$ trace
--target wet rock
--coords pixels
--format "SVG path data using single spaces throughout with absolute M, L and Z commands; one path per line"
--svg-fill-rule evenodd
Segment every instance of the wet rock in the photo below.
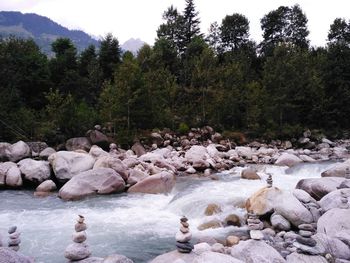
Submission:
M 204 214 L 207 216 L 212 216 L 210 215 L 216 214 L 222 212 L 221 208 L 218 204 L 212 203 L 210 205 L 209 203 L 205 210 Z
M 344 180 L 344 178 L 330 177 L 326 177 L 328 178 L 317 178 L 303 179 L 298 182 L 296 186 L 297 189 L 301 189 L 305 191 L 311 195 L 314 199 L 319 200 L 324 196 L 338 188 Z
M 87 196 L 97 194 L 104 194 L 119 193 L 123 191 L 125 187 L 125 183 L 121 176 L 116 172 L 109 168 L 98 168 L 98 169 L 86 171 L 79 174 L 75 176 L 62 187 L 59 192 L 59 197 L 65 200 L 76 200 L 81 199 Z
M 89 140 L 85 137 L 79 137 L 75 138 L 72 138 L 66 141 L 65 148 L 69 151 L 83 150 L 87 152 L 90 150 L 91 146 L 91 144 Z
M 18 166 L 25 179 L 34 183 L 39 184 L 46 180 L 50 178 L 50 174 L 51 172 L 49 164 L 49 162 L 45 161 L 38 161 L 31 159 L 25 159 L 18 162 Z
M 198 226 L 198 230 L 202 231 L 203 230 L 212 228 L 215 229 L 213 228 L 218 228 L 222 227 L 222 225 L 220 221 L 216 219 L 214 219 L 207 222 L 203 223 L 202 224 Z
M 272 247 L 267 244 L 263 241 L 251 240 L 242 241 L 231 249 L 231 254 L 233 257 L 243 261 L 243 262 L 258 263 L 269 263 L 273 262 L 276 263 L 281 263 L 286 262 L 280 254 Z
M 88 170 L 92 169 L 95 162 L 95 159 L 90 155 L 86 153 L 82 153 L 65 151 L 59 151 L 49 156 L 48 160 L 51 165 L 55 175 L 57 179 L 61 182 L 65 182 L 69 180 L 78 174 Z
M 298 157 L 293 154 L 287 153 L 283 153 L 276 161 L 275 163 L 276 165 L 285 166 L 291 167 L 297 164 L 302 162 L 302 160 Z
M 168 193 L 171 191 L 175 184 L 175 177 L 173 173 L 167 172 L 162 172 L 148 177 L 129 188 L 128 192 L 133 193 L 146 193 L 151 194 Z
M 56 184 L 51 180 L 47 180 L 43 182 L 36 188 L 36 192 L 51 192 L 56 190 L 57 188 Z
M 256 170 L 252 169 L 253 168 L 248 168 L 243 170 L 242 169 L 241 176 L 242 179 L 257 180 L 261 179 L 259 175 L 257 174 Z
M 224 224 L 227 226 L 241 226 L 240 218 L 236 215 L 235 214 L 231 214 L 227 216 L 226 216 L 224 220 Z
M 291 229 L 291 225 L 289 221 L 282 216 L 276 213 L 272 215 L 270 219 L 272 226 L 276 229 L 284 231 L 289 231 Z

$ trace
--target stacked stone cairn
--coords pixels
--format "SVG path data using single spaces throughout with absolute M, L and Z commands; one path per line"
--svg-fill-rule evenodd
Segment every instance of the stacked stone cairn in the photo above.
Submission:
M 13 226 L 9 228 L 8 232 L 9 236 L 9 239 L 8 244 L 9 248 L 17 252 L 19 249 L 20 248 L 19 245 L 21 243 L 20 236 L 20 232 L 17 231 L 17 226 Z
M 89 250 L 88 246 L 85 242 L 87 238 L 85 230 L 88 228 L 84 222 L 85 218 L 82 216 L 80 214 L 76 224 L 75 225 L 75 233 L 73 233 L 72 239 L 74 243 L 70 244 L 66 249 L 64 255 L 68 260 L 73 261 L 82 260 L 87 258 L 91 255 L 91 251 Z
M 349 208 L 348 199 L 345 192 L 343 191 L 340 192 L 341 196 L 341 203 L 340 208 L 343 209 L 347 209 Z
M 270 188 L 273 186 L 273 182 L 272 175 L 270 174 L 268 174 L 268 177 L 266 181 L 267 183 L 267 187 Z
M 184 215 L 180 220 L 181 226 L 179 230 L 176 234 L 176 245 L 178 252 L 183 253 L 190 253 L 194 248 L 193 243 L 192 245 L 190 241 L 192 237 L 192 234 L 190 233 L 188 220 Z
M 317 250 L 313 249 L 316 246 L 317 242 L 312 237 L 312 235 L 314 235 L 316 231 L 315 226 L 314 224 L 302 224 L 298 226 L 299 230 L 299 234 L 296 238 L 296 240 L 293 244 L 297 249 L 298 254 L 299 253 L 306 254 L 317 254 Z
M 248 228 L 250 231 L 250 236 L 252 239 L 259 240 L 263 239 L 264 236 L 262 232 L 260 231 L 264 228 L 263 223 L 259 218 L 254 212 L 250 211 L 248 214 L 247 222 Z
M 345 177 L 346 179 L 350 179 L 350 168 L 346 168 Z

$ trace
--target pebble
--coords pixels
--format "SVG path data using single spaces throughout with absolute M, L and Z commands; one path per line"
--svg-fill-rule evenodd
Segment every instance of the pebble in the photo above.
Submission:
M 181 226 L 183 227 L 180 227 L 180 231 L 183 233 L 188 233 L 189 232 L 189 228 L 185 227 Z
M 175 237 L 177 242 L 187 242 L 191 240 L 192 236 L 192 234 L 188 232 L 189 233 L 184 234 L 180 232 L 178 232 Z
M 86 233 L 83 231 L 79 232 L 73 233 L 73 242 L 77 243 L 81 243 L 85 241 L 87 238 Z
M 310 238 L 307 238 L 299 236 L 299 237 L 296 238 L 296 241 L 301 244 L 311 247 L 315 247 L 317 243 L 314 239 Z
M 181 222 L 182 226 L 188 228 L 189 227 L 189 223 L 185 222 Z
M 18 246 L 21 242 L 22 241 L 18 238 L 16 239 L 11 239 L 8 241 L 8 245 L 11 246 Z
M 249 224 L 248 227 L 249 230 L 259 230 L 263 229 L 263 224 L 261 221 L 260 224 Z
M 300 230 L 313 231 L 316 229 L 310 224 L 300 224 L 298 227 Z
M 177 248 L 186 249 L 192 249 L 190 250 L 194 249 L 193 243 L 192 245 L 190 242 L 184 242 L 186 243 L 180 242 L 176 242 L 176 244 Z
M 8 233 L 10 234 L 14 233 L 17 229 L 17 226 L 13 226 L 9 228 Z
M 313 232 L 304 230 L 300 230 L 299 233 L 301 236 L 307 238 L 312 236 L 313 234 Z
M 78 223 L 76 224 L 75 225 L 75 231 L 77 232 L 81 232 L 86 230 L 87 228 L 87 227 L 85 223 Z

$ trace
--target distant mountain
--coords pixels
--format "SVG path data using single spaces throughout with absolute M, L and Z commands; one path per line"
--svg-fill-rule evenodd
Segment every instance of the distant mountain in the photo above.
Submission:
M 132 38 L 128 40 L 123 44 L 121 45 L 121 49 L 124 51 L 129 51 L 136 55 L 138 50 L 146 43 L 141 40 L 138 38 L 136 39 Z
M 22 14 L 21 12 L 1 11 L 0 14 L 0 37 L 7 37 L 12 35 L 23 38 L 33 38 L 34 40 L 42 50 L 44 52 L 49 55 L 52 55 L 51 48 L 51 43 L 59 37 L 63 37 L 70 38 L 80 53 L 83 50 L 88 46 L 92 44 L 98 47 L 99 42 L 81 30 L 70 30 L 62 26 L 46 17 L 35 14 Z

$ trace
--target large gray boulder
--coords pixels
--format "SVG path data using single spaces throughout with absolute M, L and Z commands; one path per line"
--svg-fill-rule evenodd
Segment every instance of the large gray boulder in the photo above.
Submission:
M 65 146 L 68 151 L 70 151 L 83 150 L 88 152 L 90 150 L 91 146 L 91 144 L 89 140 L 85 137 L 75 137 L 77 138 L 72 138 L 67 140 Z
M 106 194 L 119 193 L 123 191 L 125 187 L 125 183 L 121 176 L 111 168 L 99 168 L 97 169 L 91 170 L 83 172 L 75 176 L 62 187 L 59 192 L 59 197 L 65 200 L 78 200 L 83 198 L 87 196 L 98 194 Z
M 162 172 L 148 177 L 137 183 L 128 189 L 128 192 L 133 193 L 143 193 L 154 194 L 165 193 L 169 193 L 175 185 L 175 177 L 173 173 L 167 172 Z
M 340 208 L 341 204 L 342 204 L 341 199 L 341 192 L 344 192 L 345 195 L 349 200 L 350 196 L 350 188 L 343 188 L 345 189 L 337 190 L 333 191 L 326 195 L 318 202 L 321 207 L 324 210 L 322 211 L 327 211 L 334 208 Z M 350 202 L 349 205 L 350 207 Z
M 31 259 L 18 253 L 17 253 L 11 249 L 3 247 L 0 247 L 0 263 L 34 263 L 34 260 Z
M 182 260 L 187 263 L 192 263 L 196 255 L 193 253 L 181 253 L 176 250 L 169 252 L 156 257 L 151 261 L 148 263 L 169 263 L 182 262 L 179 260 Z
M 132 151 L 139 157 L 147 153 L 146 152 L 146 151 L 143 145 L 139 142 L 135 142 L 133 146 L 131 148 Z
M 31 156 L 31 150 L 29 146 L 24 142 L 23 141 L 19 141 L 9 146 L 9 148 L 7 150 L 7 154 L 9 161 L 16 162 L 23 159 Z
M 344 178 L 334 177 L 329 177 L 325 178 L 315 178 L 303 179 L 298 182 L 296 186 L 297 189 L 301 189 L 305 191 L 311 195 L 314 199 L 319 200 L 324 196 L 333 191 L 338 189 L 338 188 L 344 180 Z
M 316 233 L 313 237 L 316 242 L 316 248 L 319 248 L 320 251 L 324 250 L 322 254 L 326 254 L 328 253 L 335 257 L 335 258 L 346 259 L 346 260 L 350 259 L 350 248 L 344 243 L 340 240 L 334 237 L 321 233 Z
M 103 260 L 102 263 L 135 263 L 132 260 L 123 255 L 115 254 L 111 255 L 110 255 Z
M 201 161 L 206 161 L 204 160 L 208 159 L 209 155 L 206 148 L 203 146 L 197 145 L 193 145 L 185 154 L 185 158 L 188 162 L 193 163 Z
M 56 152 L 56 150 L 50 147 L 45 148 L 43 151 L 42 150 L 39 154 L 39 157 L 42 159 L 47 160 L 50 155 Z
M 270 262 L 278 263 L 282 263 L 286 262 L 280 254 L 272 247 L 267 244 L 263 241 L 252 240 L 240 241 L 236 246 L 232 247 L 231 254 L 233 257 L 243 261 L 243 262 L 256 263 L 272 263 Z
M 74 243 L 69 245 L 68 245 L 64 253 L 64 257 L 72 261 L 76 261 L 81 260 L 88 258 L 91 254 L 91 252 L 89 249 L 87 244 L 83 243 Z
M 328 262 L 325 258 L 321 256 L 311 255 L 307 255 L 294 252 L 293 254 L 288 255 L 286 259 L 287 263 L 328 263 Z
M 11 145 L 12 144 L 4 142 L 0 142 L 0 162 L 4 161 L 8 161 L 9 157 L 8 159 L 8 156 L 9 149 Z
M 324 177 L 345 177 L 346 169 L 349 168 L 350 170 L 350 159 L 342 163 L 337 163 L 333 165 L 327 170 L 321 173 L 321 176 Z
M 276 213 L 283 216 L 285 218 L 291 223 L 295 226 L 306 223 L 310 223 L 313 222 L 313 217 L 309 210 L 305 208 L 301 202 L 292 194 L 288 192 L 283 192 L 281 196 L 279 197 L 274 206 L 275 210 Z
M 274 228 L 280 230 L 285 231 L 289 231 L 291 229 L 291 225 L 289 221 L 282 216 L 278 214 L 275 213 L 271 216 L 270 221 L 271 223 Z
M 17 188 L 22 186 L 23 184 L 22 178 L 21 176 L 21 172 L 18 167 L 16 163 L 10 162 L 3 162 L 5 163 L 0 163 L 0 187 L 2 187 L 6 186 L 12 188 Z
M 350 230 L 350 209 L 345 209 L 335 208 L 328 211 L 320 217 L 317 223 L 317 232 L 326 234 L 330 236 L 334 236 L 338 234 L 338 232 L 346 230 Z
M 107 156 L 103 156 L 97 159 L 93 167 L 93 169 L 102 168 L 110 168 L 114 170 L 119 174 L 120 174 L 125 181 L 127 181 L 129 174 L 128 168 L 121 160 L 114 156 L 109 155 Z
M 57 188 L 56 184 L 51 180 L 47 180 L 43 182 L 36 188 L 36 192 L 51 192 L 56 190 Z
M 90 155 L 86 153 L 73 152 L 65 151 L 60 151 L 50 155 L 48 159 L 53 169 L 55 175 L 57 179 L 61 182 L 65 182 L 72 178 L 76 175 L 85 171 L 92 169 L 95 162 L 95 159 Z
M 285 166 L 291 167 L 299 163 L 303 162 L 300 158 L 293 154 L 289 153 L 284 153 L 279 157 L 278 158 L 275 163 L 276 165 Z
M 18 166 L 25 179 L 29 181 L 34 183 L 39 184 L 46 180 L 50 178 L 50 172 L 51 174 L 49 162 L 45 161 L 38 161 L 31 159 L 27 158 L 29 159 L 20 160 L 22 161 L 18 162 Z
M 215 252 L 207 251 L 209 252 L 205 252 L 195 257 L 192 263 L 212 263 L 216 262 L 225 263 L 244 263 L 244 261 L 239 260 L 229 255 L 224 254 Z

